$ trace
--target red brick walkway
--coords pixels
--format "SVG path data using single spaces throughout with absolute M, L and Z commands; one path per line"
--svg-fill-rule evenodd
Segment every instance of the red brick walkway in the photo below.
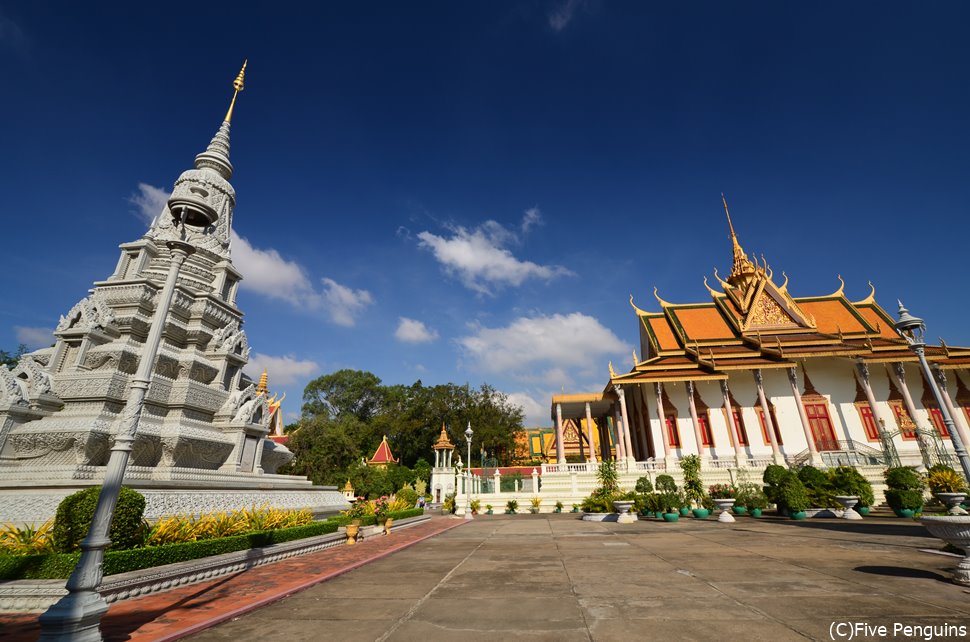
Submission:
M 102 622 L 104 639 L 110 642 L 124 640 L 157 642 L 177 639 L 250 611 L 410 546 L 465 522 L 445 517 L 436 517 L 427 522 L 394 532 L 388 537 L 372 537 L 354 546 L 342 546 L 265 565 L 230 575 L 112 604 Z M 39 635 L 38 614 L 0 614 L 0 636 L 6 642 L 34 641 Z

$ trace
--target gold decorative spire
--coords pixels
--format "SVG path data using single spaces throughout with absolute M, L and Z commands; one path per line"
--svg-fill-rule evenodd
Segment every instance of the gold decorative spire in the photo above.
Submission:
M 260 379 L 255 392 L 259 395 L 265 395 L 268 391 L 268 374 L 266 369 L 264 369 L 260 377 Z
M 231 123 L 233 112 L 233 110 L 238 94 L 244 90 L 244 82 L 245 70 L 248 63 L 248 59 L 246 59 L 238 75 L 232 84 L 235 91 L 228 110 L 224 119 L 224 122 Z
M 730 235 L 733 248 L 733 261 L 732 270 L 727 280 L 731 284 L 736 285 L 748 276 L 756 271 L 754 266 L 748 258 L 739 243 L 733 226 L 725 196 L 722 192 L 722 201 L 729 225 Z

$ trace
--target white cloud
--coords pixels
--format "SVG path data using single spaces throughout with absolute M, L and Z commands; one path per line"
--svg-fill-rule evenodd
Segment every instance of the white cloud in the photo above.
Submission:
M 548 396 L 546 405 L 544 405 L 527 392 L 520 392 L 508 393 L 508 398 L 511 403 L 522 408 L 524 415 L 524 425 L 527 427 L 548 425 L 550 421 L 550 407 L 548 403 Z
M 303 268 L 298 263 L 284 259 L 276 249 L 255 249 L 249 241 L 232 230 L 231 234 L 232 246 L 232 257 L 235 266 L 244 277 L 240 284 L 241 288 L 272 298 L 282 299 L 295 306 L 314 308 L 319 306 L 319 294 L 314 292 L 312 285 Z
M 492 294 L 489 286 L 518 285 L 531 278 L 547 279 L 574 274 L 565 267 L 554 265 L 542 265 L 529 261 L 519 260 L 507 249 L 507 245 L 520 242 L 519 234 L 493 220 L 488 220 L 471 230 L 461 226 L 450 228 L 451 236 L 447 238 L 428 231 L 418 233 L 419 247 L 430 250 L 447 273 L 456 275 L 466 287 L 482 294 Z M 541 223 L 541 216 L 538 208 L 531 208 L 525 212 L 520 228 L 521 234 L 527 233 L 529 229 Z
M 405 343 L 429 343 L 438 338 L 438 331 L 430 328 L 421 321 L 404 317 L 400 317 L 398 321 L 397 329 L 394 334 L 398 341 L 402 341 Z
M 53 332 L 52 328 L 14 326 L 15 335 L 18 343 L 25 344 L 29 348 L 33 349 L 50 346 L 54 341 Z
M 572 20 L 577 9 L 583 5 L 584 0 L 563 0 L 555 9 L 548 14 L 548 22 L 550 27 L 556 32 L 560 32 L 565 29 Z
M 632 346 L 625 343 L 596 319 L 578 312 L 566 315 L 556 314 L 550 316 L 522 317 L 503 328 L 478 327 L 475 333 L 458 339 L 458 344 L 475 365 L 490 373 L 504 373 L 523 381 L 536 381 L 541 379 L 553 386 L 572 384 L 571 380 L 558 380 L 570 378 L 570 371 L 585 377 L 600 372 L 606 367 L 602 360 L 611 355 L 622 355 L 632 351 Z
M 319 371 L 319 365 L 311 360 L 301 360 L 292 355 L 278 356 L 273 356 L 260 353 L 254 353 L 245 367 L 245 371 L 251 378 L 258 379 L 265 368 L 268 375 L 270 390 L 275 386 L 284 386 L 293 384 Z
M 367 290 L 354 290 L 327 278 L 322 279 L 323 287 L 321 291 L 315 288 L 305 269 L 297 262 L 285 259 L 275 248 L 262 249 L 254 247 L 248 240 L 231 229 L 231 243 L 233 263 L 243 276 L 240 288 L 271 298 L 282 300 L 299 309 L 312 310 L 324 309 L 335 324 L 351 327 L 355 324 L 355 319 L 366 306 L 375 302 L 372 296 Z M 160 188 L 139 182 L 137 193 L 130 196 L 128 201 L 137 206 L 137 214 L 148 224 L 165 209 L 170 193 Z
M 367 306 L 373 304 L 374 300 L 371 294 L 365 290 L 356 290 L 342 285 L 329 278 L 323 278 L 324 290 L 322 294 L 329 315 L 334 323 L 348 327 L 354 326 L 357 318 Z
M 129 196 L 129 202 L 137 207 L 136 213 L 139 217 L 146 225 L 150 225 L 155 217 L 161 214 L 164 209 L 171 194 L 166 190 L 143 183 L 139 183 L 138 186 L 139 193 Z

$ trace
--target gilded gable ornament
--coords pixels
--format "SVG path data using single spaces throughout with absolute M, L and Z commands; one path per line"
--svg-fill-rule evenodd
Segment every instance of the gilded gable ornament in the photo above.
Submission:
M 746 324 L 748 328 L 759 327 L 797 326 L 791 316 L 787 314 L 775 300 L 768 293 L 763 293 L 756 301 L 749 313 Z

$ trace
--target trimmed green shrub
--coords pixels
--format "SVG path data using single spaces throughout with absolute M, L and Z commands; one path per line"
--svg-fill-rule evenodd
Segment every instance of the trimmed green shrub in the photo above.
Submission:
M 810 465 L 802 466 L 798 471 L 798 478 L 803 484 L 807 492 L 809 504 L 815 507 L 834 507 L 840 505 L 834 500 L 835 493 L 830 486 L 828 474 Z
M 782 505 L 791 512 L 795 513 L 803 511 L 809 507 L 810 500 L 805 487 L 798 475 L 793 471 L 787 471 L 785 475 L 778 486 L 779 490 L 779 505 Z
M 886 501 L 888 505 L 895 510 L 907 509 L 918 510 L 923 506 L 924 499 L 922 490 L 910 489 L 890 489 L 885 492 Z
M 672 476 L 665 474 L 657 475 L 656 482 L 656 489 L 662 493 L 674 493 L 677 491 L 677 487 Z
M 78 551 L 80 542 L 86 537 L 93 518 L 102 486 L 96 486 L 75 493 L 63 499 L 57 509 L 53 531 L 54 550 L 65 553 Z M 111 543 L 109 550 L 118 550 L 134 548 L 142 543 L 142 518 L 145 506 L 144 495 L 122 485 L 109 532 Z
M 397 491 L 396 496 L 397 500 L 406 501 L 410 506 L 414 507 L 418 501 L 418 493 L 409 487 L 405 487 Z
M 772 485 L 776 486 L 780 484 L 785 475 L 789 471 L 786 467 L 776 464 L 772 464 L 767 466 L 763 474 L 763 482 L 767 485 Z
M 870 483 L 858 470 L 850 466 L 841 466 L 828 471 L 829 481 L 831 488 L 836 495 L 853 495 L 859 497 L 859 505 L 864 506 L 872 506 L 875 501 L 874 494 Z
M 654 491 L 653 484 L 647 476 L 641 476 L 637 481 L 635 487 L 635 492 L 643 494 L 650 493 Z
M 905 490 L 922 490 L 925 486 L 922 476 L 912 467 L 894 467 L 888 469 L 883 473 L 888 489 Z

